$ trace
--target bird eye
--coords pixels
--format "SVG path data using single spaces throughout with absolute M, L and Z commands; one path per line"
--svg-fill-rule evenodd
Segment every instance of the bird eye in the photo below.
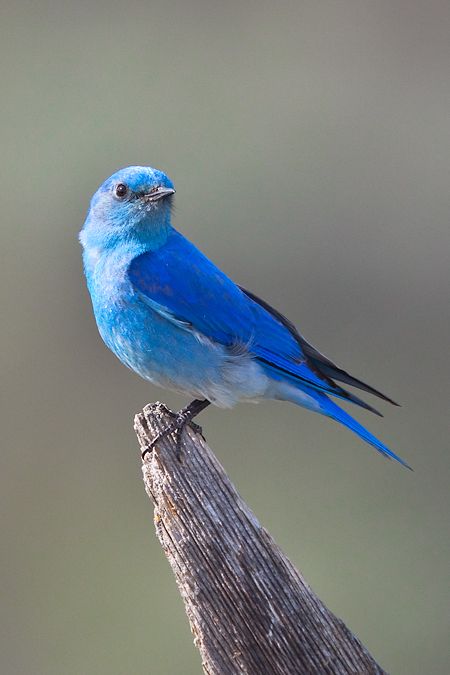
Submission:
M 128 192 L 128 186 L 123 183 L 119 183 L 115 188 L 115 195 L 120 199 L 122 199 L 127 196 Z

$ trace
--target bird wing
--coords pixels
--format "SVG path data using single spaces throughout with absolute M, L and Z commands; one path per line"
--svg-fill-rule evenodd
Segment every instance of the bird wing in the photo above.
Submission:
M 309 360 L 322 374 L 331 378 L 345 383 L 374 395 L 396 406 L 400 405 L 381 392 L 370 385 L 349 374 L 334 363 L 327 357 L 310 344 L 297 330 L 293 324 L 277 310 L 272 307 L 266 302 L 251 292 L 242 287 L 240 287 L 245 294 L 255 302 L 262 306 L 287 328 L 293 337 L 299 344 L 303 352 Z
M 183 329 L 198 333 L 228 348 L 245 347 L 275 378 L 292 380 L 297 384 L 303 384 L 353 402 L 372 411 L 377 412 L 367 404 L 340 387 L 327 375 L 320 371 L 306 353 L 293 326 L 277 312 L 248 292 L 241 289 L 209 260 L 192 244 L 174 229 L 165 244 L 156 251 L 143 253 L 132 260 L 128 269 L 128 278 L 143 300 L 154 310 Z

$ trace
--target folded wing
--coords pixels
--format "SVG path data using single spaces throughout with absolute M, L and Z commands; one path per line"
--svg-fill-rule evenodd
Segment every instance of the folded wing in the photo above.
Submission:
M 362 400 L 342 388 L 333 381 L 332 376 L 385 398 L 387 398 L 340 370 L 307 343 L 299 334 L 291 323 L 266 303 L 247 291 L 240 288 L 224 274 L 193 245 L 177 232 L 173 231 L 165 245 L 155 252 L 147 252 L 135 258 L 129 266 L 128 276 L 135 289 L 151 308 L 183 329 L 198 333 L 231 349 L 244 346 L 274 378 L 288 379 L 299 386 L 303 384 L 352 402 L 372 411 L 377 412 Z

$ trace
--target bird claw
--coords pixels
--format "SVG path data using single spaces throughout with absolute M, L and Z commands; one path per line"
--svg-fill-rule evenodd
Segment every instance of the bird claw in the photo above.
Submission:
M 191 420 L 190 423 L 190 425 L 194 433 L 201 435 L 203 439 L 203 430 L 201 426 Z
M 192 421 L 192 417 L 197 413 L 196 409 L 192 410 L 190 405 L 176 413 L 171 411 L 167 411 L 174 421 L 164 429 L 154 438 L 150 444 L 141 454 L 142 461 L 144 460 L 146 455 L 152 452 L 158 443 L 172 433 L 176 431 L 176 455 L 179 462 L 182 460 L 182 436 L 186 426 L 190 425 L 195 434 L 199 434 L 203 436 L 202 427 Z

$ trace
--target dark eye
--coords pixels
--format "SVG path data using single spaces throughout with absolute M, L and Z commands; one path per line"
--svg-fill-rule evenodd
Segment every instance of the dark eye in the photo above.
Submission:
M 120 199 L 122 199 L 127 196 L 128 192 L 128 186 L 123 183 L 119 183 L 115 188 L 115 195 Z

